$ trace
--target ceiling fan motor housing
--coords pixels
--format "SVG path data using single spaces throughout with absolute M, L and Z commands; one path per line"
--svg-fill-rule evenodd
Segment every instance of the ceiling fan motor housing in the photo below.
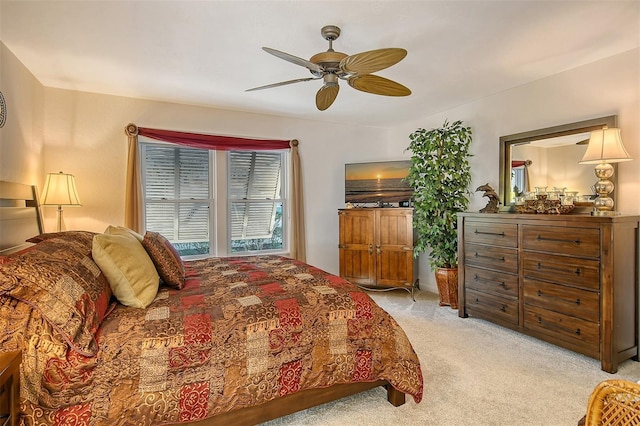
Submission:
M 336 72 L 340 71 L 339 64 L 342 59 L 348 56 L 347 54 L 340 52 L 336 52 L 330 49 L 330 51 L 318 53 L 310 58 L 310 62 L 314 63 L 323 67 L 326 72 Z M 325 73 L 319 72 L 311 71 L 315 76 L 321 76 Z

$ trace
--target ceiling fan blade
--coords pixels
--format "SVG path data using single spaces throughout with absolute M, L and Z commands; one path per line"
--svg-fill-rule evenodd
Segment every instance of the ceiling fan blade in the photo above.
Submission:
M 340 61 L 340 69 L 346 73 L 361 75 L 373 73 L 391 66 L 399 62 L 407 55 L 407 50 L 400 48 L 385 48 L 381 49 L 368 51 L 348 56 Z
M 325 70 L 320 66 L 314 63 L 287 53 L 283 52 L 271 48 L 265 47 L 261 47 L 264 51 L 282 59 L 295 64 L 305 67 L 314 72 L 321 73 Z
M 257 87 L 244 90 L 247 92 L 271 88 L 301 82 L 320 79 L 322 77 L 310 77 L 308 78 L 303 78 L 285 81 Z
M 338 94 L 339 90 L 339 84 L 331 84 L 329 85 L 323 85 L 317 93 L 316 96 L 316 105 L 319 110 L 323 111 L 329 108 L 335 100 Z
M 355 76 L 348 79 L 348 84 L 352 87 L 358 90 L 374 94 L 389 96 L 407 96 L 411 94 L 411 90 L 399 83 L 376 75 L 367 74 L 360 76 Z

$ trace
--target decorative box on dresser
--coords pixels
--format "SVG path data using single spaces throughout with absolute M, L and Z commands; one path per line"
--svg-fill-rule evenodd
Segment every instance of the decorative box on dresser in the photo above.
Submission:
M 579 214 L 556 215 L 503 213 L 494 214 L 462 213 L 458 215 L 459 261 L 459 317 L 471 316 L 488 320 L 599 360 L 604 371 L 616 373 L 619 363 L 629 358 L 638 359 L 638 302 L 639 216 L 594 216 Z
M 413 208 L 353 208 L 339 210 L 339 248 L 340 276 L 355 284 L 372 289 L 385 289 L 404 288 L 412 294 L 417 284 L 417 264 L 413 257 L 414 234 L 413 229 Z

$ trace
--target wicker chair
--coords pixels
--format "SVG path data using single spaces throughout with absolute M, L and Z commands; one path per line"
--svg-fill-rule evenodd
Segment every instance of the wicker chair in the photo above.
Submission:
M 598 384 L 591 394 L 589 401 L 586 415 L 579 423 L 579 425 L 591 426 L 602 425 L 628 426 L 635 425 L 640 426 L 640 384 L 634 382 L 623 380 L 607 380 Z

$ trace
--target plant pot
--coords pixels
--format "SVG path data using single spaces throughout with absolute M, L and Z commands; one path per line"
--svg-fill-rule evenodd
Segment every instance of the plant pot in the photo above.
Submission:
M 438 268 L 435 272 L 435 276 L 440 298 L 439 306 L 449 306 L 453 309 L 458 309 L 458 268 Z

